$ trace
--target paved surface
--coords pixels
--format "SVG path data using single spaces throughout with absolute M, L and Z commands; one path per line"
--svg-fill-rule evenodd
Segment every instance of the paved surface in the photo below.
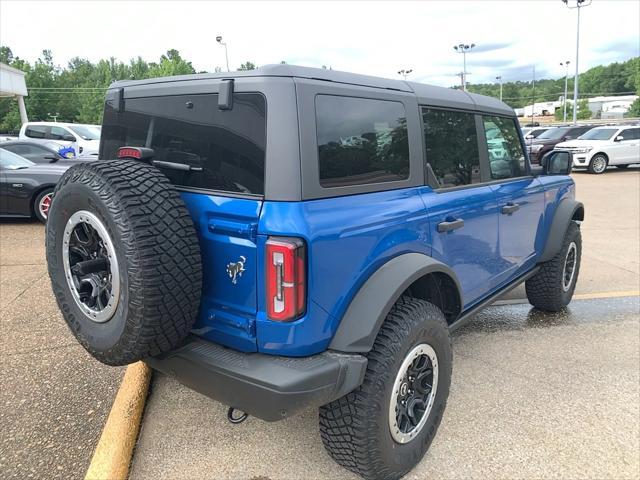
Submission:
M 30 478 L 83 478 L 122 375 L 122 369 L 106 367 L 91 358 L 74 340 L 59 312 L 51 291 L 44 258 L 44 227 L 37 222 L 14 220 L 1 220 L 0 228 L 0 477 L 21 479 Z
M 547 315 L 532 311 L 528 305 L 490 307 L 454 336 L 454 371 L 450 397 L 441 428 L 427 456 L 407 478 L 547 478 L 640 479 L 640 325 L 640 306 L 638 296 L 605 300 L 575 300 L 565 315 Z M 237 427 L 227 423 L 225 406 L 187 389 L 168 377 L 156 374 L 131 472 L 132 480 L 151 478 L 282 479 L 357 478 L 333 463 L 322 447 L 317 424 L 317 413 L 314 409 L 280 423 L 268 423 L 252 418 Z M 640 282 L 640 174 L 639 170 L 620 171 L 614 169 L 602 176 L 574 173 L 578 196 L 586 205 L 586 218 L 583 224 L 583 259 L 577 293 L 639 290 Z M 504 298 L 525 299 L 524 288 L 517 288 Z
M 422 479 L 429 478 L 465 479 L 472 478 L 639 478 L 640 401 L 639 372 L 640 326 L 638 318 L 639 299 L 626 297 L 622 299 L 575 301 L 567 315 L 540 315 L 525 305 L 490 307 L 454 336 L 454 373 L 448 405 L 439 431 L 426 457 L 406 478 Z M 324 451 L 318 431 L 316 409 L 277 423 L 268 423 L 252 418 L 237 427 L 227 423 L 225 406 L 180 386 L 170 377 L 157 375 L 146 413 L 130 478 L 134 480 L 151 478 L 172 479 L 212 478 L 219 479 L 284 479 L 357 478 L 335 464 Z

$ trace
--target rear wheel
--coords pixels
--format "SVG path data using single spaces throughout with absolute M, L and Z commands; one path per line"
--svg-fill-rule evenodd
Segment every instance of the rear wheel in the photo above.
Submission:
M 46 247 L 48 267 L 54 293 L 63 316 L 72 332 L 89 353 L 102 362 L 111 365 L 123 365 L 171 350 L 186 337 L 196 318 L 199 308 L 202 278 L 198 240 L 192 221 L 179 194 L 158 170 L 140 162 L 120 160 L 82 163 L 67 170 L 57 185 L 46 228 Z
M 451 381 L 452 358 L 448 327 L 442 312 L 431 303 L 411 297 L 402 297 L 388 315 L 368 356 L 368 365 L 363 383 L 358 389 L 320 409 L 320 431 L 325 448 L 337 463 L 367 479 L 400 478 L 415 466 L 422 458 L 431 444 L 443 415 Z
M 600 174 L 604 173 L 607 167 L 608 163 L 608 158 L 603 154 L 596 154 L 591 160 L 589 164 L 588 169 L 589 173 L 596 174 Z
M 34 200 L 33 206 L 33 210 L 36 217 L 39 220 L 43 223 L 46 223 L 50 208 L 52 200 L 54 188 L 50 188 L 43 191 L 38 194 Z

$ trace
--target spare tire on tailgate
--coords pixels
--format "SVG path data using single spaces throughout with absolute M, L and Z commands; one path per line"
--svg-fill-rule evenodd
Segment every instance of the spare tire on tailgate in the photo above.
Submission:
M 154 167 L 138 161 L 116 160 L 82 163 L 67 170 L 56 187 L 46 227 L 46 249 L 48 268 L 54 293 L 65 320 L 78 341 L 98 360 L 109 365 L 123 365 L 171 350 L 187 336 L 198 314 L 202 284 L 201 255 L 195 228 L 183 201 L 166 177 Z

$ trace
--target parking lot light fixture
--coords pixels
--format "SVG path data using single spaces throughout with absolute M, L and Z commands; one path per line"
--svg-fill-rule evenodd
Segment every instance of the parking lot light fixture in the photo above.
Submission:
M 453 46 L 454 50 L 458 53 L 462 53 L 463 57 L 463 90 L 466 91 L 467 89 L 467 82 L 466 78 L 467 74 L 466 67 L 466 54 L 471 52 L 472 49 L 476 46 L 474 43 L 466 44 L 461 43 Z
M 503 98 L 502 78 L 502 76 L 497 76 L 495 77 L 499 82 L 499 88 L 500 86 L 499 94 L 499 98 L 501 102 Z
M 408 75 L 414 70 L 410 69 L 406 69 L 408 70 L 403 69 L 398 71 L 398 74 L 403 75 L 404 79 L 405 80 L 406 80 Z
M 575 71 L 574 82 L 573 111 L 573 124 L 577 124 L 577 113 L 578 91 L 578 79 L 579 57 L 580 22 L 580 12 L 581 8 L 591 5 L 592 0 L 561 0 L 568 8 L 577 10 L 577 20 L 576 43 Z
M 226 43 L 222 41 L 222 36 L 217 36 L 216 39 L 217 42 L 223 46 L 224 46 L 225 52 L 226 65 L 227 71 L 230 71 L 229 65 L 228 54 L 227 45 Z
M 563 122 L 566 123 L 567 111 L 567 104 L 568 82 L 568 70 L 570 62 L 569 60 L 560 63 L 561 66 L 565 66 L 565 84 L 564 88 L 563 107 Z

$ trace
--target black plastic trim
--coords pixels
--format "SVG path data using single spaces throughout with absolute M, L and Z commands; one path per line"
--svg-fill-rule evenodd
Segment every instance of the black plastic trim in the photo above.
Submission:
M 540 267 L 536 265 L 533 269 L 520 276 L 497 291 L 479 302 L 462 313 L 459 318 L 450 324 L 449 327 L 450 332 L 455 331 L 469 321 L 475 314 L 495 301 L 501 296 L 507 293 L 537 273 L 538 273 Z
M 153 368 L 173 377 L 188 387 L 222 403 L 267 421 L 281 420 L 304 408 L 321 406 L 345 395 L 362 384 L 368 360 L 363 356 L 327 351 L 317 355 L 303 358 L 275 356 L 258 353 L 243 353 L 191 336 L 184 346 L 161 357 L 148 358 L 144 361 Z

